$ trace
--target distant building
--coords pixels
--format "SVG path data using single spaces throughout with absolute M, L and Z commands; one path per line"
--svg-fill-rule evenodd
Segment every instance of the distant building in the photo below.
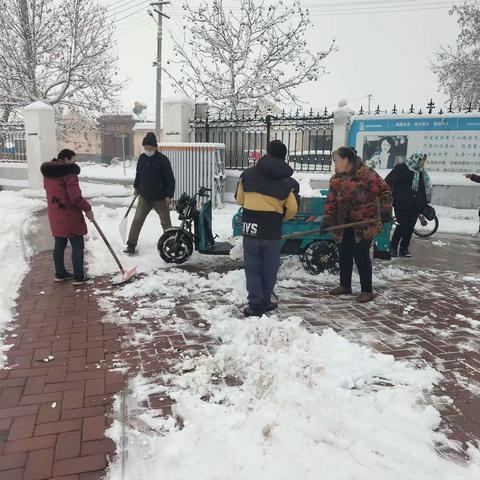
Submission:
M 58 142 L 59 150 L 66 148 L 72 149 L 76 152 L 78 161 L 101 161 L 102 157 L 102 140 L 100 131 L 95 123 L 76 112 L 72 111 L 65 115 L 62 122 L 63 126 L 62 130 L 59 135 Z
M 134 156 L 134 147 L 133 128 L 135 124 L 135 120 L 131 114 L 121 114 L 117 115 L 105 115 L 100 117 L 98 121 L 98 125 L 101 132 L 101 154 L 104 162 L 110 163 L 112 159 L 116 157 L 121 159 L 125 158 L 131 160 Z

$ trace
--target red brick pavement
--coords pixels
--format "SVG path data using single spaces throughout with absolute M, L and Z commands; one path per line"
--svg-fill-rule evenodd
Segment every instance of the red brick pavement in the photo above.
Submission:
M 108 370 L 120 344 L 120 328 L 101 321 L 102 314 L 93 295 L 91 286 L 75 288 L 69 283 L 53 284 L 51 253 L 37 255 L 32 259 L 31 270 L 23 282 L 18 302 L 18 315 L 4 342 L 14 346 L 8 353 L 8 369 L 0 370 L 0 480 L 38 480 L 54 478 L 58 480 L 93 480 L 103 478 L 108 456 L 115 451 L 115 444 L 104 437 L 105 428 L 111 421 L 107 414 L 111 408 L 112 396 L 123 388 L 123 376 Z
M 208 327 L 192 305 L 193 299 L 180 300 L 174 313 L 206 332 L 190 335 L 165 327 L 154 327 L 155 322 L 130 322 L 122 329 L 112 324 L 104 323 L 91 286 L 74 289 L 71 284 L 52 284 L 51 254 L 40 254 L 33 258 L 31 271 L 24 280 L 18 302 L 18 316 L 6 340 L 14 348 L 8 353 L 9 370 L 0 370 L 0 480 L 19 479 L 93 480 L 102 478 L 109 458 L 116 448 L 103 434 L 111 422 L 112 396 L 124 388 L 124 376 L 110 369 L 121 360 L 131 376 L 141 371 L 144 376 L 155 377 L 162 371 L 173 371 L 180 356 L 209 355 L 218 341 L 208 336 Z M 329 326 L 348 338 L 368 345 L 377 350 L 421 365 L 430 364 L 442 372 L 446 378 L 434 391 L 440 397 L 449 396 L 453 401 L 434 401 L 442 413 L 444 430 L 465 449 L 468 443 L 480 439 L 480 424 L 477 413 L 480 407 L 480 337 L 468 319 L 479 319 L 479 283 L 464 283 L 459 275 L 439 273 L 424 277 L 416 275 L 407 280 L 390 282 L 375 303 L 362 306 L 354 304 L 348 299 L 331 298 L 326 293 L 326 288 L 314 280 L 292 290 L 279 288 L 282 305 L 281 316 L 298 315 L 304 317 L 306 328 L 317 332 Z M 162 415 L 171 415 L 173 401 L 165 395 L 151 395 L 144 407 L 158 410 Z M 122 312 L 134 312 L 138 299 L 116 304 Z M 149 340 L 136 344 L 129 341 L 137 335 L 147 333 Z M 220 303 L 214 291 L 210 296 L 200 295 L 199 300 Z M 238 384 L 238 378 L 218 379 L 229 385 Z M 459 454 L 440 445 L 439 451 L 446 454 Z M 105 284 L 96 284 L 108 295 L 110 288 Z M 122 337 L 130 340 L 121 345 Z

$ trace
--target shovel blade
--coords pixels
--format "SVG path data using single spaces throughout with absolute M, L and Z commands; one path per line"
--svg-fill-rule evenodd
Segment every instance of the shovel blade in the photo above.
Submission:
M 119 230 L 123 243 L 125 243 L 127 234 L 128 218 L 125 216 L 122 220 L 119 226 Z
M 131 269 L 122 273 L 123 272 L 120 273 L 113 279 L 112 284 L 115 285 L 120 285 L 126 283 L 131 280 L 131 279 L 137 272 L 137 268 L 136 266 Z

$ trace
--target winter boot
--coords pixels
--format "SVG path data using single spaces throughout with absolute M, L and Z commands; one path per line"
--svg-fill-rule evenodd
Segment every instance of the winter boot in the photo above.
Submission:
M 398 257 L 398 248 L 390 247 L 390 252 L 391 258 L 395 258 Z
M 128 254 L 129 255 L 135 255 L 136 251 L 135 247 L 128 244 L 124 251 L 124 253 Z
M 73 274 L 69 272 L 66 272 L 63 276 L 59 276 L 55 275 L 54 280 L 56 282 L 61 282 L 71 280 L 74 278 Z
M 406 250 L 402 250 L 399 252 L 399 256 L 401 257 L 405 257 L 409 258 L 412 257 L 412 253 L 407 249 Z
M 358 303 L 367 303 L 371 301 L 375 298 L 375 294 L 371 292 L 363 292 L 355 298 Z
M 333 296 L 348 295 L 352 294 L 352 289 L 341 286 L 339 286 L 329 291 L 329 294 Z
M 74 279 L 73 284 L 73 286 L 80 286 L 90 282 L 94 279 L 93 278 L 86 274 L 85 274 L 83 278 L 84 279 Z
M 243 311 L 245 317 L 261 317 L 265 312 L 265 310 L 260 310 L 254 309 L 249 306 L 247 306 Z
M 276 302 L 269 302 L 265 307 L 265 311 L 267 312 L 271 312 L 277 310 L 278 308 L 278 303 Z

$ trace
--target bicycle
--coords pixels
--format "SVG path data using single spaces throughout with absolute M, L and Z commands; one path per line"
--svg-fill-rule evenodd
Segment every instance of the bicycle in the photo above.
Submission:
M 420 237 L 425 238 L 434 235 L 437 231 L 439 227 L 439 221 L 437 216 L 435 215 L 432 220 L 428 220 L 423 214 L 419 214 L 417 218 L 417 222 L 414 229 L 414 234 Z M 395 219 L 394 222 L 395 226 L 399 226 Z

